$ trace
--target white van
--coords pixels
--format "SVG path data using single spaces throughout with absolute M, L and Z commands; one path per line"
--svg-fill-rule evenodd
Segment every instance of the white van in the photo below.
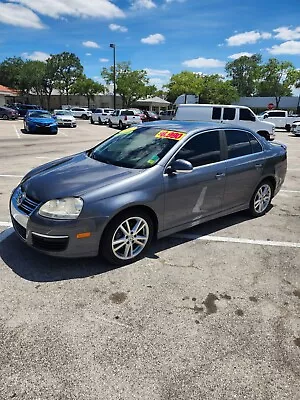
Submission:
M 173 120 L 192 121 L 201 121 L 222 122 L 248 128 L 254 131 L 269 140 L 274 140 L 275 136 L 275 125 L 272 123 L 259 120 L 257 116 L 248 107 L 231 105 L 200 104 L 179 104 L 176 110 Z

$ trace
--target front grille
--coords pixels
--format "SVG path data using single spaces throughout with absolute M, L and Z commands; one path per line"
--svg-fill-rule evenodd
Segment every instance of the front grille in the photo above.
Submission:
M 29 197 L 25 194 L 25 198 L 24 196 L 23 199 L 20 205 L 18 205 L 18 208 L 26 214 L 28 215 L 32 213 L 37 207 L 39 204 L 39 202 L 37 202 Z
M 67 248 L 69 239 L 67 238 L 53 238 L 43 237 L 39 236 L 34 233 L 32 233 L 32 244 L 35 248 L 46 251 L 55 251 L 60 252 L 58 251 L 63 251 Z
M 26 229 L 21 225 L 14 219 L 12 219 L 13 225 L 14 228 L 17 233 L 25 240 L 26 240 Z

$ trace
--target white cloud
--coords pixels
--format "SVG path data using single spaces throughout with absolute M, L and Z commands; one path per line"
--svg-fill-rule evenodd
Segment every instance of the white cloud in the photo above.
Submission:
M 23 58 L 35 61 L 40 61 L 45 62 L 50 56 L 50 54 L 43 52 L 39 51 L 35 51 L 31 54 L 30 54 L 26 52 L 22 53 L 22 56 Z
M 51 2 L 48 0 L 9 0 L 9 1 L 20 4 L 40 14 L 55 18 L 59 18 L 62 16 L 84 17 L 107 18 L 124 17 L 125 15 L 123 11 L 109 0 L 95 0 L 91 1 L 81 0 L 51 0 Z
M 169 81 L 169 79 L 155 78 L 150 78 L 149 81 L 150 85 L 155 85 L 158 89 L 162 89 L 163 85 L 167 84 Z
M 187 67 L 200 68 L 216 68 L 223 67 L 225 66 L 225 62 L 215 59 L 210 59 L 199 57 L 199 58 L 187 60 L 182 63 L 183 65 Z
M 105 58 L 100 58 L 99 60 L 100 62 L 105 63 L 109 61 L 109 59 Z
M 251 57 L 253 54 L 254 53 L 244 52 L 239 52 L 241 53 L 236 53 L 229 56 L 227 57 L 234 60 L 235 60 L 243 56 Z
M 171 72 L 168 70 L 161 70 L 155 69 L 145 68 L 145 70 L 149 76 L 167 76 L 171 75 Z
M 143 43 L 151 45 L 159 44 L 164 42 L 165 41 L 165 37 L 161 34 L 157 33 L 156 34 L 152 34 L 145 38 L 142 38 L 141 41 Z
M 1 1 L 0 6 L 0 23 L 27 28 L 41 29 L 45 28 L 45 27 L 37 15 L 32 11 L 24 7 L 14 4 L 2 3 Z
M 282 54 L 299 55 L 300 55 L 300 41 L 295 41 L 291 40 L 283 43 L 279 45 L 275 45 L 271 47 L 273 48 L 268 48 L 269 53 L 276 55 Z
M 269 39 L 273 36 L 270 33 L 264 32 L 253 31 L 255 30 L 251 31 L 250 31 L 234 35 L 226 39 L 227 45 L 230 46 L 239 46 L 245 44 L 253 44 L 262 39 Z
M 170 3 L 176 2 L 181 3 L 183 3 L 187 0 L 165 0 L 165 3 L 169 4 Z
M 84 54 L 87 56 L 91 56 L 93 54 L 89 53 Z
M 276 29 L 272 30 L 276 33 L 275 38 L 287 41 L 296 39 L 300 39 L 300 26 L 293 29 L 291 29 L 287 27 L 280 27 Z
M 156 8 L 158 6 L 151 0 L 132 0 L 131 3 L 131 7 L 133 10 L 148 9 Z
M 100 48 L 99 44 L 95 43 L 97 42 L 91 41 L 86 41 L 82 42 L 82 44 L 84 47 L 93 48 Z
M 126 32 L 128 31 L 127 27 L 118 25 L 116 24 L 110 24 L 109 27 L 109 29 L 113 31 Z

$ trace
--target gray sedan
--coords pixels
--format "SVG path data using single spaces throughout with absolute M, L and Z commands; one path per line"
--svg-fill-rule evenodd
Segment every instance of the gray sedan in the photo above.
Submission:
M 246 209 L 255 217 L 263 216 L 269 208 L 272 199 L 278 192 L 284 181 L 287 167 L 287 151 L 283 144 L 271 143 L 249 130 L 223 124 L 170 121 L 160 121 L 129 128 L 119 132 L 90 150 L 45 164 L 29 172 L 13 192 L 10 202 L 11 217 L 15 231 L 22 240 L 35 249 L 54 256 L 75 257 L 103 255 L 109 262 L 120 265 L 135 261 L 145 253 L 154 238 L 160 238 L 210 220 Z

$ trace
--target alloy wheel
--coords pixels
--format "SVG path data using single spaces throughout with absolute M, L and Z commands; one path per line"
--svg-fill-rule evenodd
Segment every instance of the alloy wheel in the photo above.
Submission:
M 272 195 L 272 191 L 270 186 L 266 183 L 261 186 L 258 190 L 255 196 L 254 201 L 254 209 L 256 213 L 260 214 L 264 212 L 268 207 L 270 203 Z
M 112 238 L 112 249 L 114 256 L 121 260 L 130 260 L 134 258 L 141 253 L 147 244 L 149 240 L 150 231 L 149 226 L 146 220 L 140 217 L 130 217 L 122 222 L 117 228 Z

